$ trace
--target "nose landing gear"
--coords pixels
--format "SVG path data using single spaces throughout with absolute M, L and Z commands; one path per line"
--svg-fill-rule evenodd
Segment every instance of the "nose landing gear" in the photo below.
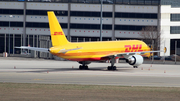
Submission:
M 109 66 L 108 65 L 107 70 L 116 70 L 116 66 L 114 66 L 115 62 L 115 58 L 114 56 L 111 60 L 111 66 Z

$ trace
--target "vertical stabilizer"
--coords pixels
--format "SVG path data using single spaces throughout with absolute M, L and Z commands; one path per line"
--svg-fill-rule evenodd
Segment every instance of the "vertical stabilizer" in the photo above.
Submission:
M 52 44 L 54 46 L 61 46 L 69 43 L 69 42 L 66 37 L 57 19 L 53 11 L 49 11 L 47 12 L 48 14 L 49 24 L 51 36 Z

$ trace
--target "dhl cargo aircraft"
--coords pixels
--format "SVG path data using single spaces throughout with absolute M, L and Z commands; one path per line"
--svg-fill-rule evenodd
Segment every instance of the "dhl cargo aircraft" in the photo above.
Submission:
M 143 63 L 143 58 L 141 55 L 145 54 L 149 56 L 150 52 L 161 52 L 159 51 L 150 51 L 150 48 L 143 42 L 138 40 L 114 41 L 108 41 L 88 42 L 74 42 L 72 43 L 67 40 L 65 35 L 53 11 L 48 11 L 48 16 L 50 29 L 52 44 L 53 47 L 49 48 L 50 49 L 45 48 L 29 47 L 25 46 L 17 47 L 18 48 L 27 49 L 44 52 L 49 52 L 52 54 L 62 58 L 74 61 L 78 61 L 81 65 L 80 64 L 79 69 L 88 69 L 88 67 L 87 65 L 92 61 L 111 60 L 111 66 L 108 66 L 108 70 L 116 70 L 116 66 L 114 66 L 115 60 L 116 59 L 123 56 L 126 60 L 126 62 L 133 66 L 135 68 L 136 68 Z

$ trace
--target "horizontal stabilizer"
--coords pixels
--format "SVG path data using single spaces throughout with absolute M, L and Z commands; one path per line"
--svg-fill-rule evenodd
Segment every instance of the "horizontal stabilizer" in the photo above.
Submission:
M 75 48 L 71 49 L 62 49 L 57 53 L 66 53 L 66 52 L 75 50 L 82 49 L 80 48 Z
M 24 46 L 20 46 L 22 47 L 14 47 L 16 48 L 27 49 L 36 51 L 45 52 L 49 52 L 49 49 L 48 48 L 44 48 L 32 47 Z

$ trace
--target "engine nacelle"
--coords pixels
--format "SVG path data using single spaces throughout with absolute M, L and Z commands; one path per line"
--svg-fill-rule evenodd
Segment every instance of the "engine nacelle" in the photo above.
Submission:
M 134 56 L 129 56 L 126 61 L 126 62 L 130 64 L 130 65 L 137 66 L 141 65 L 143 62 L 143 57 L 140 55 L 132 55 Z

